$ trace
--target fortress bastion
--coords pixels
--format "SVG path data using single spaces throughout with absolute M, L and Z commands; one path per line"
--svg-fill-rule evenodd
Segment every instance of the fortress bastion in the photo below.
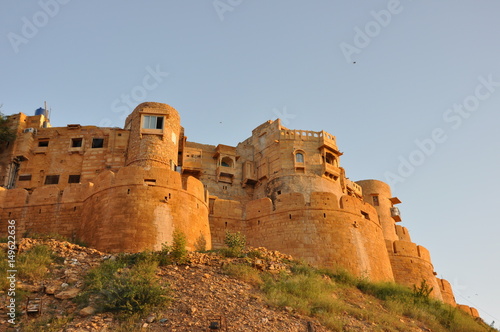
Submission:
M 8 220 L 15 219 L 19 234 L 39 233 L 58 234 L 85 242 L 97 249 L 112 252 L 134 252 L 160 249 L 163 242 L 171 243 L 173 231 L 177 229 L 187 235 L 187 248 L 194 251 L 197 243 L 204 242 L 208 248 L 222 248 L 226 231 L 245 233 L 248 244 L 281 251 L 317 266 L 345 269 L 357 276 L 376 281 L 394 281 L 411 287 L 425 281 L 433 287 L 432 296 L 452 305 L 457 305 L 449 281 L 436 278 L 429 251 L 423 247 L 412 242 L 408 230 L 397 224 L 401 219 L 397 205 L 401 201 L 392 195 L 389 185 L 377 180 L 350 181 L 340 163 L 341 154 L 334 136 L 324 131 L 293 130 L 284 127 L 279 119 L 265 122 L 252 131 L 251 136 L 236 146 L 210 145 L 188 141 L 178 112 L 170 105 L 148 102 L 138 105 L 126 119 L 124 128 L 104 128 L 71 124 L 64 127 L 51 127 L 46 112 L 32 116 L 21 113 L 9 116 L 10 124 L 17 135 L 14 141 L 0 146 L 0 235 L 6 236 Z M 477 310 L 466 306 L 459 307 L 477 317 Z

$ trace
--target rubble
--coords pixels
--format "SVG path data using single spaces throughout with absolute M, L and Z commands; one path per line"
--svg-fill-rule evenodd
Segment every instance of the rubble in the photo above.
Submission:
M 188 253 L 188 263 L 184 265 L 169 265 L 158 268 L 157 276 L 168 282 L 170 290 L 170 300 L 169 304 L 147 315 L 136 323 L 137 330 L 178 332 L 183 331 L 207 331 L 210 323 L 216 321 L 232 331 L 300 332 L 305 331 L 325 332 L 330 331 L 313 318 L 300 315 L 297 311 L 288 306 L 282 309 L 269 306 L 262 297 L 258 288 L 224 274 L 223 267 L 228 264 L 245 264 L 270 273 L 290 270 L 291 256 L 263 248 L 247 248 L 239 258 L 225 258 L 214 252 L 202 253 L 194 252 Z M 36 319 L 44 320 L 50 317 L 69 318 L 65 326 L 58 331 L 65 332 L 102 332 L 122 329 L 125 323 L 112 313 L 99 313 L 93 300 L 85 307 L 77 305 L 73 300 L 83 289 L 84 277 L 89 270 L 107 260 L 117 258 L 112 255 L 66 242 L 51 240 L 23 239 L 20 243 L 20 252 L 25 251 L 37 244 L 47 245 L 59 258 L 50 268 L 50 273 L 46 280 L 39 280 L 31 284 L 23 280 L 17 285 L 34 296 L 41 299 L 43 304 L 42 315 Z M 4 305 L 0 309 L 0 331 L 4 331 L 9 324 L 6 319 L 6 309 Z M 355 319 L 348 318 L 351 327 L 359 331 L 371 331 L 363 328 L 364 324 Z M 6 303 L 6 294 L 0 294 L 0 303 Z M 21 320 L 27 321 L 26 315 L 21 315 Z

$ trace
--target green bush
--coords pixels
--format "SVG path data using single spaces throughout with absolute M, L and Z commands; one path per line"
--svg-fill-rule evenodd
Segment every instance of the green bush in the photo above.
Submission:
M 159 265 L 163 266 L 175 263 L 176 264 L 184 264 L 188 263 L 188 251 L 186 248 L 187 240 L 185 234 L 179 230 L 175 229 L 173 233 L 173 242 L 171 246 L 166 243 L 162 244 L 162 250 L 157 253 Z
M 204 252 L 208 249 L 206 249 L 207 245 L 207 242 L 204 236 L 202 235 L 200 235 L 197 240 L 195 244 L 195 250 L 198 252 Z
M 135 312 L 144 312 L 153 307 L 159 306 L 166 301 L 165 292 L 160 286 L 156 284 L 155 275 L 157 264 L 153 262 L 141 262 L 130 268 L 126 268 L 115 274 L 108 284 L 100 292 L 102 296 L 104 310 L 109 311 L 116 311 L 123 312 L 127 314 L 132 314 Z
M 126 316 L 132 315 L 135 313 L 146 313 L 168 301 L 167 294 L 167 290 L 159 284 L 156 276 L 157 262 L 151 254 L 133 254 L 135 255 L 121 256 L 114 260 L 110 260 L 103 262 L 100 266 L 89 271 L 85 278 L 85 291 L 77 301 L 86 304 L 91 296 L 95 298 L 99 310 L 118 312 Z
M 186 237 L 184 233 L 176 229 L 173 233 L 172 255 L 174 259 L 174 261 L 180 264 L 184 264 L 187 262 L 188 258 L 188 251 L 186 248 L 187 241 Z
M 239 232 L 233 233 L 226 230 L 224 242 L 227 246 L 226 250 L 222 250 L 223 255 L 227 257 L 242 257 L 246 244 L 246 239 L 245 235 Z
M 430 287 L 425 279 L 424 278 L 421 282 L 420 286 L 413 285 L 413 292 L 414 300 L 417 302 L 423 302 L 428 303 L 430 300 L 430 295 L 433 291 L 433 287 Z

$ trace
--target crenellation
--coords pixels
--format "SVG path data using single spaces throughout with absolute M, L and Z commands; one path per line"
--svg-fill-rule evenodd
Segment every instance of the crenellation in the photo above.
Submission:
M 416 244 L 411 242 L 403 241 L 394 241 L 393 244 L 393 249 L 394 247 L 393 253 L 396 255 L 403 256 L 407 256 L 420 257 L 419 254 Z
M 316 266 L 345 269 L 354 275 L 376 281 L 394 281 L 409 287 L 418 286 L 424 281 L 433 288 L 432 296 L 456 306 L 451 286 L 446 280 L 436 278 L 429 250 L 412 242 L 408 229 L 396 224 L 402 220 L 397 204 L 401 203 L 397 197 L 393 197 L 389 185 L 377 180 L 351 181 L 340 163 L 341 153 L 334 136 L 324 131 L 311 131 L 285 128 L 279 119 L 265 122 L 253 130 L 251 136 L 235 146 L 202 144 L 188 141 L 177 110 L 166 104 L 148 102 L 138 105 L 126 119 L 124 128 L 103 128 L 73 124 L 62 127 L 51 127 L 46 113 L 30 116 L 20 113 L 9 117 L 11 125 L 17 134 L 17 139 L 0 151 L 0 227 L 5 231 L 8 219 L 16 218 L 19 233 L 55 233 L 85 242 L 96 249 L 112 252 L 136 252 L 144 250 L 159 250 L 164 243 L 172 244 L 174 231 L 178 230 L 186 234 L 188 250 L 195 250 L 201 241 L 207 244 L 205 249 L 224 248 L 226 232 L 242 232 L 251 246 L 262 246 L 288 254 Z M 478 314 L 472 307 L 462 307 L 473 316 Z
M 417 245 L 418 256 L 422 259 L 427 261 L 431 263 L 431 258 L 429 250 L 424 247 L 420 245 Z
M 436 278 L 441 291 L 442 296 L 443 298 L 443 302 L 449 304 L 453 306 L 457 305 L 453 292 L 451 284 L 446 280 L 444 279 Z
M 330 209 L 335 210 L 340 209 L 338 197 L 334 194 L 329 192 L 312 192 L 310 198 L 310 204 L 311 208 L 317 208 Z
M 277 212 L 284 211 L 292 210 L 294 209 L 299 210 L 303 209 L 306 205 L 304 195 L 300 193 L 284 193 L 278 195 L 275 200 L 275 209 Z
M 402 241 L 406 241 L 411 242 L 411 238 L 408 229 L 399 225 L 395 225 L 395 230 L 399 240 Z

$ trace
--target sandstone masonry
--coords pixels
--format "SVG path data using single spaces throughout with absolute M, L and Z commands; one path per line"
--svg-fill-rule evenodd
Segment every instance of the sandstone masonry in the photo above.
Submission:
M 148 102 L 138 105 L 126 120 L 124 128 L 104 128 L 71 124 L 64 127 L 51 127 L 45 114 L 30 116 L 21 113 L 8 117 L 17 135 L 16 140 L 0 148 L 0 235 L 6 236 L 7 220 L 16 219 L 19 234 L 34 233 L 55 233 L 85 242 L 98 250 L 114 252 L 132 252 L 161 249 L 162 243 L 171 242 L 174 228 L 186 233 L 188 249 L 193 250 L 202 242 L 208 248 L 222 248 L 226 230 L 245 233 L 249 245 L 280 251 L 318 266 L 343 269 L 374 281 L 394 281 L 411 287 L 425 281 L 433 288 L 433 297 L 457 306 L 449 281 L 436 278 L 429 251 L 425 248 L 412 242 L 408 230 L 395 224 L 401 220 L 397 205 L 401 200 L 392 196 L 389 185 L 377 180 L 350 181 L 340 163 L 341 154 L 334 136 L 324 131 L 292 130 L 284 127 L 280 120 L 268 121 L 253 130 L 250 137 L 236 146 L 202 144 L 188 141 L 176 110 L 168 105 Z M 466 306 L 459 307 L 477 317 L 477 310 Z

